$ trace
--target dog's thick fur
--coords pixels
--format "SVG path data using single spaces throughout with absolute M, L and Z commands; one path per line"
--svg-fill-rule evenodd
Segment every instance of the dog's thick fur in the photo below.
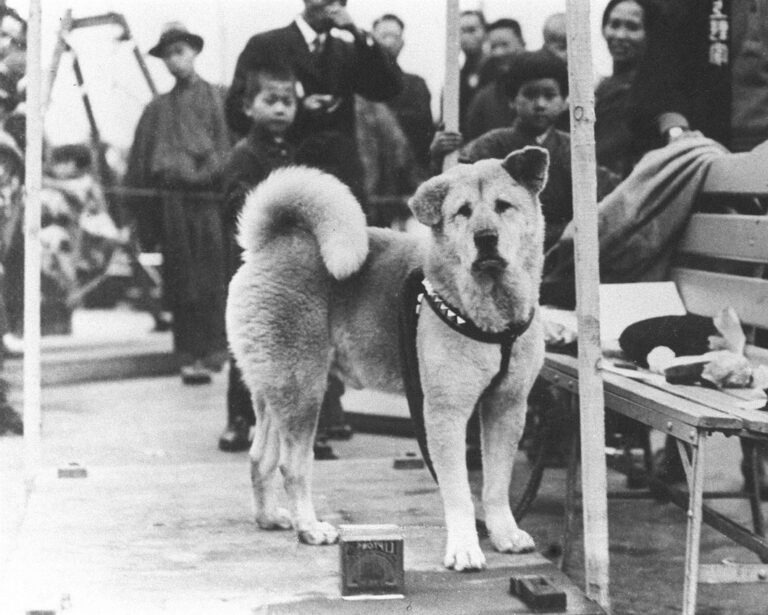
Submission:
M 547 151 L 532 147 L 511 154 L 504 160 L 488 160 L 457 167 L 422 184 L 409 204 L 418 220 L 432 228 L 429 241 L 386 230 L 367 228 L 359 205 L 347 188 L 333 177 L 309 168 L 292 167 L 276 171 L 248 196 L 240 222 L 239 238 L 245 261 L 231 282 L 227 312 L 229 342 L 253 397 L 257 418 L 255 438 L 250 452 L 256 521 L 262 529 L 295 529 L 303 543 L 328 545 L 338 539 L 336 528 L 316 519 L 310 493 L 314 433 L 329 370 L 353 386 L 403 393 L 397 330 L 398 297 L 405 278 L 414 267 L 421 267 L 437 292 L 481 328 L 499 333 L 511 322 L 523 322 L 537 304 L 542 262 L 543 223 L 538 196 L 547 178 Z M 422 308 L 417 338 L 417 352 L 425 399 L 424 410 L 427 437 L 443 500 L 447 527 L 446 566 L 457 570 L 480 569 L 486 562 L 479 545 L 465 462 L 465 425 L 478 399 L 500 367 L 500 346 L 475 341 L 449 328 L 427 307 Z M 510 509 L 508 492 L 517 445 L 524 426 L 527 396 L 543 360 L 543 328 L 537 313 L 529 329 L 514 343 L 508 372 L 492 395 L 485 396 L 481 411 L 484 482 L 482 497 L 485 519 L 494 548 L 504 553 L 532 550 L 532 537 L 518 528 Z M 279 466 L 292 510 L 279 509 L 276 472 Z

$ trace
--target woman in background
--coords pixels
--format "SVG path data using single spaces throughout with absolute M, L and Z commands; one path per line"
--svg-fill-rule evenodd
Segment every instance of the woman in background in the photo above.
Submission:
M 648 26 L 657 18 L 657 10 L 653 0 L 610 0 L 604 11 L 602 21 L 602 33 L 613 61 L 613 74 L 600 82 L 595 93 L 595 110 L 596 116 L 595 133 L 597 162 L 623 177 L 627 176 L 639 157 L 639 151 L 629 124 L 629 110 L 633 102 L 631 92 L 638 66 L 646 51 Z

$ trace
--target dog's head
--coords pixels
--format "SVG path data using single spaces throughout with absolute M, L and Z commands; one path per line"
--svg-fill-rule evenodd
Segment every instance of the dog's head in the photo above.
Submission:
M 494 278 L 504 274 L 511 264 L 529 269 L 537 267 L 543 248 L 543 220 L 538 196 L 546 183 L 549 160 L 547 151 L 538 147 L 528 147 L 510 154 L 503 160 L 484 160 L 471 165 L 459 165 L 421 185 L 408 205 L 419 221 L 431 227 L 433 232 L 435 256 L 450 261 L 458 259 L 459 270 L 470 273 L 474 279 Z

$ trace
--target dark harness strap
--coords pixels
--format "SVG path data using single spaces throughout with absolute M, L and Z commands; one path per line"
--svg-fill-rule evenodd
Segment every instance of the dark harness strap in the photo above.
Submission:
M 423 271 L 416 268 L 406 279 L 401 296 L 399 322 L 400 352 L 405 392 L 418 443 L 427 467 L 435 480 L 437 479 L 429 453 L 423 411 L 424 396 L 420 380 L 416 343 L 418 319 L 423 299 L 442 320 L 453 329 L 474 340 L 485 343 L 499 344 L 501 355 L 499 371 L 495 374 L 479 398 L 478 404 L 496 389 L 508 371 L 512 347 L 517 339 L 529 328 L 536 310 L 532 309 L 526 321 L 519 323 L 512 323 L 504 331 L 497 333 L 489 333 L 479 328 L 433 291 L 429 285 L 425 283 Z

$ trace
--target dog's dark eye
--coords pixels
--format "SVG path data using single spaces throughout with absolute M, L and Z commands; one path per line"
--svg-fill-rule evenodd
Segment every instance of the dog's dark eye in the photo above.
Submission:
M 462 216 L 468 218 L 471 216 L 472 212 L 470 205 L 467 203 L 465 203 L 457 210 L 456 215 L 458 216 Z
M 509 202 L 498 198 L 495 202 L 495 208 L 497 213 L 501 214 L 514 206 Z

